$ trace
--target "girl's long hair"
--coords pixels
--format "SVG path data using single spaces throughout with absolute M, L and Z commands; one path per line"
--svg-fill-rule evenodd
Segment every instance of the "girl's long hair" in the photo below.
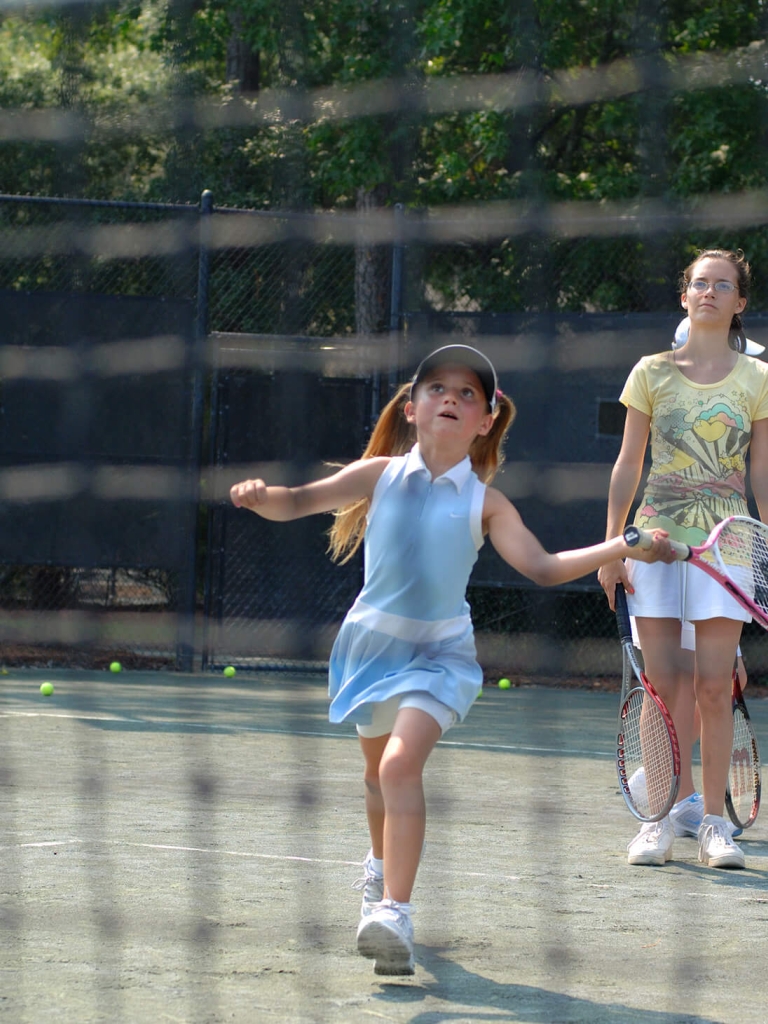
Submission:
M 416 428 L 406 420 L 404 408 L 411 397 L 411 382 L 401 386 L 382 411 L 361 458 L 405 455 L 416 442 Z M 473 469 L 483 483 L 490 484 L 504 460 L 503 445 L 507 433 L 516 415 L 516 408 L 509 396 L 499 393 L 492 428 L 486 436 L 477 435 L 472 444 L 469 453 Z M 370 501 L 365 498 L 334 512 L 335 520 L 329 534 L 329 551 L 334 561 L 344 564 L 354 555 L 362 543 Z

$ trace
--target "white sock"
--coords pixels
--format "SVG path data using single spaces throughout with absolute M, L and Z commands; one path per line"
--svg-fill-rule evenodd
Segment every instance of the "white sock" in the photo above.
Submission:
M 383 876 L 383 859 L 379 859 L 371 857 L 369 861 L 370 864 L 375 873 L 380 876 Z

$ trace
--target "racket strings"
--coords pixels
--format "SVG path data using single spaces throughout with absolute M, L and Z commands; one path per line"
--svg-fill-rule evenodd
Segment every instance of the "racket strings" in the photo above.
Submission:
M 726 523 L 718 538 L 715 548 L 715 556 L 721 570 L 765 612 L 768 612 L 768 527 L 754 520 L 735 518 Z
M 670 798 L 674 795 L 677 785 L 674 750 L 665 719 L 655 702 L 643 689 L 637 688 L 630 693 L 622 708 L 621 721 L 624 763 L 632 802 L 641 816 L 648 819 L 663 816 L 669 808 Z
M 756 766 L 756 756 L 753 735 L 743 714 L 736 712 L 734 716 L 734 737 L 728 783 L 730 800 L 739 822 L 744 825 L 752 816 L 754 804 L 758 794 L 759 778 L 759 770 Z

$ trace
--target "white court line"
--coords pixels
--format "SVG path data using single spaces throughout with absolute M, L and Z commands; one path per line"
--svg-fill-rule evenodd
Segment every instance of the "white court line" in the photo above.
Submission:
M 58 847 L 68 845 L 97 845 L 171 852 L 194 853 L 236 858 L 276 861 L 283 863 L 297 862 L 310 864 L 362 868 L 362 862 L 288 855 L 267 854 L 249 851 L 235 851 L 216 848 L 208 848 L 183 845 L 97 839 L 72 838 L 59 841 L 52 840 L 0 846 L 0 850 Z M 429 870 L 446 875 L 460 875 L 467 878 L 502 879 L 520 881 L 522 876 L 483 872 L 454 870 L 443 868 L 432 868 L 427 865 L 421 865 Z
M 496 750 L 503 750 L 564 755 L 572 754 L 581 756 L 586 754 L 597 757 L 616 758 L 616 752 L 597 751 L 580 748 L 551 747 L 539 747 L 520 745 L 484 744 L 461 741 L 448 741 L 440 740 L 439 745 L 463 748 L 470 748 Z
M 65 839 L 67 840 L 55 841 L 54 840 L 18 844 L 15 848 L 37 848 L 80 844 L 86 841 L 79 839 Z M 0 848 L 1 849 L 10 849 L 10 846 L 5 846 Z
M 179 853 L 193 853 L 232 858 L 263 860 L 285 863 L 304 863 L 312 865 L 326 865 L 362 869 L 359 861 L 306 857 L 294 855 L 281 855 L 181 845 L 99 839 L 70 839 L 59 841 L 49 841 L 0 846 L 1 850 L 77 845 L 107 846 Z M 727 888 L 717 892 L 687 892 L 686 896 L 720 900 L 768 903 L 768 899 L 755 896 L 756 892 L 765 893 L 763 880 L 744 878 L 746 893 L 742 895 L 735 895 Z M 423 860 L 419 871 L 453 877 L 524 882 L 523 876 L 486 872 L 470 871 L 434 866 Z M 648 891 L 645 885 L 632 885 L 625 882 L 610 883 L 590 883 L 587 888 L 608 890 L 613 894 L 627 894 L 631 899 Z M 532 877 L 528 882 L 538 886 L 540 880 Z
M 246 733 L 326 738 L 348 740 L 357 738 L 354 733 L 278 729 L 223 723 L 204 723 L 173 720 L 153 720 L 116 716 L 103 716 L 61 712 L 33 712 L 9 710 L 1 710 L 0 717 L 61 718 L 79 721 L 125 722 L 160 727 L 172 726 L 174 730 L 193 729 L 204 731 L 227 731 L 233 734 Z M 606 751 L 575 748 L 532 746 L 517 744 L 483 743 L 467 741 L 439 740 L 438 746 L 489 751 L 501 751 L 544 754 L 586 756 L 615 759 L 615 751 Z
M 80 721 L 106 721 L 143 723 L 147 720 L 124 716 L 110 715 L 101 715 L 81 713 L 70 713 L 62 711 L 41 712 L 33 711 L 5 710 L 0 711 L 0 717 L 43 718 L 59 718 Z

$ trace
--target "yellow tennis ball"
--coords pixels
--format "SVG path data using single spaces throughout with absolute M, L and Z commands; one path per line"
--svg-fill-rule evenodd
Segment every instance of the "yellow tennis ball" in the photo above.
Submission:
M 231 666 L 226 666 L 223 671 L 224 676 L 229 677 L 233 677 L 236 675 L 236 671 L 235 667 Z
M 122 669 L 122 664 L 118 661 L 113 661 L 109 667 L 111 672 L 115 673 L 119 673 Z
M 54 692 L 54 685 L 50 682 L 43 682 L 40 687 L 40 693 L 45 696 L 51 696 Z
M 499 689 L 509 689 L 511 686 L 511 682 L 509 678 L 504 677 L 498 681 L 498 685 Z

